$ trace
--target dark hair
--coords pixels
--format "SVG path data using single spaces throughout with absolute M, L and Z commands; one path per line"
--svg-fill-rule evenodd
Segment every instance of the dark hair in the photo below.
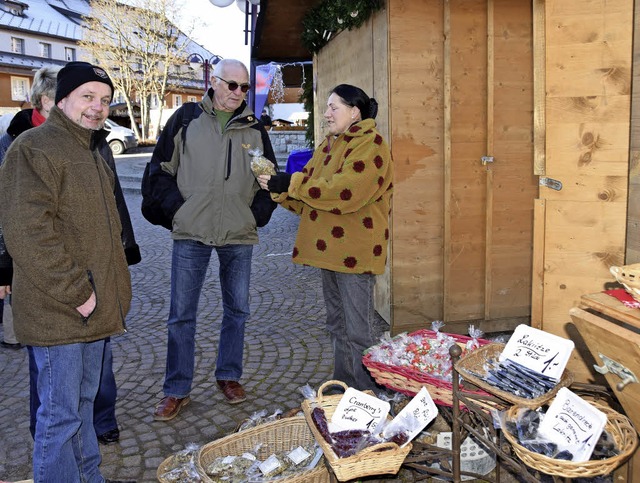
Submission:
M 355 86 L 347 84 L 340 84 L 333 88 L 331 92 L 337 95 L 349 106 L 359 108 L 363 120 L 368 118 L 375 119 L 378 109 L 378 103 L 374 98 L 370 98 L 363 90 Z

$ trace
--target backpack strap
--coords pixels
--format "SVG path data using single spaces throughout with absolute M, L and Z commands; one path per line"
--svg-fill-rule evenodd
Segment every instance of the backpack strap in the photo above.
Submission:
M 190 122 L 203 112 L 197 102 L 187 102 L 170 118 L 157 143 L 150 161 L 146 164 L 141 184 L 142 200 L 141 210 L 143 215 L 151 224 L 163 226 L 168 229 L 172 230 L 172 217 L 184 201 L 179 191 L 175 177 L 163 171 L 161 167 L 162 162 L 169 161 L 176 147 L 173 140 L 179 129 L 182 129 L 181 136 L 183 147 L 186 139 L 186 130 Z
M 184 153 L 185 146 L 186 134 L 187 128 L 190 122 L 201 114 L 202 110 L 198 104 L 194 102 L 190 102 L 184 104 L 183 111 L 183 117 L 181 125 L 181 136 L 183 151 Z M 199 110 L 199 112 L 196 111 Z

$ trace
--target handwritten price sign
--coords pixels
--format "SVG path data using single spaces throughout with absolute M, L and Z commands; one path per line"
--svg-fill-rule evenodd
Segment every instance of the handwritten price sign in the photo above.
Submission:
M 408 437 L 407 443 L 403 444 L 403 447 L 423 430 L 438 414 L 438 409 L 424 385 L 416 395 L 402 410 L 392 421 L 384 431 L 385 435 L 393 434 L 400 428 L 406 430 Z
M 555 398 L 539 427 L 539 434 L 556 443 L 560 450 L 569 450 L 573 456 L 572 461 L 577 462 L 588 461 L 607 421 L 608 416 L 566 388 L 561 388 Z
M 498 360 L 503 361 L 508 359 L 556 382 L 560 380 L 574 347 L 573 341 L 522 324 L 517 327 L 507 343 Z
M 386 418 L 390 409 L 390 404 L 375 397 L 353 388 L 349 387 L 341 398 L 331 419 L 331 424 L 341 430 L 358 429 L 367 430 L 374 433 L 376 429 Z

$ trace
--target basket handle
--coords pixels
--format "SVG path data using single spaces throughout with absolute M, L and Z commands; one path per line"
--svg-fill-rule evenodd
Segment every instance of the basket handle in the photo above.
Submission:
M 319 387 L 318 392 L 318 397 L 323 397 L 323 393 L 324 389 L 330 386 L 335 385 L 342 387 L 345 391 L 348 387 L 347 384 L 339 380 L 329 380 L 324 383 Z
M 385 451 L 392 450 L 399 448 L 397 444 L 393 442 L 385 442 L 367 447 L 357 453 L 358 456 L 363 455 L 369 454 L 369 453 Z

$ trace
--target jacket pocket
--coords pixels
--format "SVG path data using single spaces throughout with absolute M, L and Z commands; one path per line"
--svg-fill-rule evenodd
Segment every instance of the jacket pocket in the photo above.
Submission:
M 98 293 L 96 287 L 95 281 L 91 270 L 87 270 L 88 279 L 90 284 L 91 284 L 93 292 L 95 296 L 96 302 L 95 306 L 92 312 L 87 316 L 81 316 L 82 318 L 83 325 L 87 325 L 91 316 L 94 314 L 98 306 Z

